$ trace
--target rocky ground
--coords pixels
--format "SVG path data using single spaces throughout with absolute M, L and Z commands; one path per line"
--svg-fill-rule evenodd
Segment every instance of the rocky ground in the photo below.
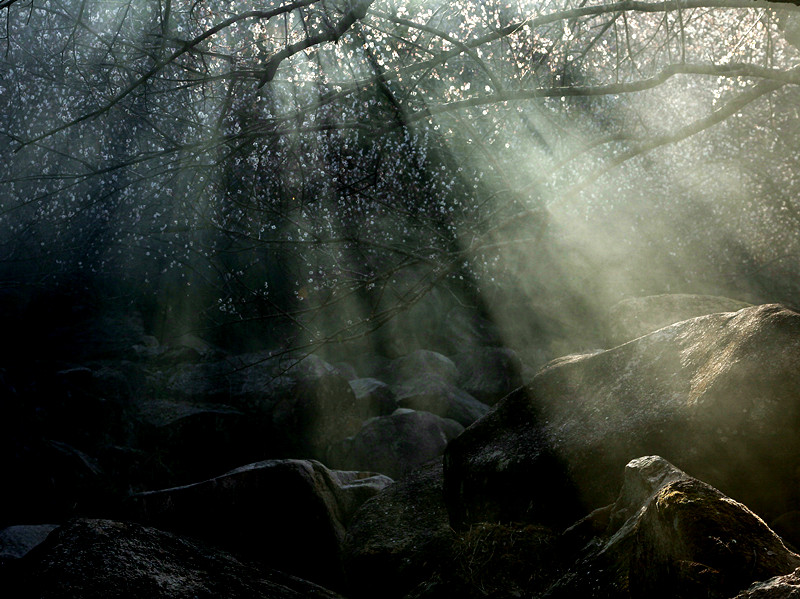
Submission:
M 476 317 L 453 333 L 453 344 L 409 351 L 392 359 L 375 355 L 349 356 L 341 362 L 278 352 L 227 353 L 192 335 L 162 343 L 148 335 L 136 313 L 81 314 L 58 327 L 50 319 L 3 350 L 0 372 L 0 448 L 4 490 L 0 497 L 0 586 L 7 597 L 262 597 L 435 598 L 462 597 L 795 598 L 800 575 L 800 363 L 800 314 L 779 305 L 750 306 L 725 298 L 672 295 L 631 300 L 610 311 L 606 349 L 559 357 L 544 365 L 527 363 L 503 344 L 491 324 Z M 6 304 L 8 322 L 25 319 L 25 306 Z

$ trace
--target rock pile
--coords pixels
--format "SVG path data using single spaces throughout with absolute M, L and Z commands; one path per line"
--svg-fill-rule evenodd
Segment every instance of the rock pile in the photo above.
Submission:
M 0 370 L 0 447 L 8 492 L 0 495 L 0 585 L 20 597 L 327 597 L 417 599 L 529 597 L 779 599 L 795 596 L 800 568 L 800 525 L 800 314 L 779 305 L 741 307 L 718 297 L 695 302 L 682 296 L 641 303 L 662 316 L 637 317 L 637 328 L 621 346 L 553 359 L 533 377 L 523 377 L 526 367 L 487 324 L 471 321 L 461 331 L 473 344 L 438 344 L 452 353 L 416 349 L 394 359 L 373 355 L 334 364 L 317 357 L 258 352 L 231 356 L 193 336 L 170 348 L 147 336 L 134 315 L 89 326 L 76 338 L 103 337 L 93 348 L 69 357 L 50 350 L 38 360 L 7 354 Z

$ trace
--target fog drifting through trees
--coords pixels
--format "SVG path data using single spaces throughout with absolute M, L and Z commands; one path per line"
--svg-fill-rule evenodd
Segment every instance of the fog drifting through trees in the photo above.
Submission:
M 794 301 L 798 271 L 798 49 L 800 13 L 791 3 L 729 0 L 667 2 L 303 0 L 292 3 L 175 2 L 171 0 L 6 0 L 0 72 L 0 138 L 5 159 L 0 167 L 1 286 L 13 289 L 54 285 L 98 288 L 103 302 L 137 305 L 161 338 L 192 331 L 223 344 L 313 349 L 342 344 L 391 353 L 394 335 L 423 337 L 432 322 L 467 307 L 498 321 L 511 347 L 528 348 L 542 337 L 570 339 L 551 352 L 592 349 L 595 328 L 611 305 L 624 297 L 668 292 L 724 294 L 747 301 Z

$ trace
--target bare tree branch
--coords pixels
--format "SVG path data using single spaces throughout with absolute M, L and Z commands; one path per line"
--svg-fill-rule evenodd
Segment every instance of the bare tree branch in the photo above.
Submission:
M 321 0 L 295 0 L 294 2 L 266 11 L 249 11 L 238 14 L 225 20 L 210 28 L 191 40 L 187 41 L 179 48 L 163 59 L 159 61 L 150 69 L 119 94 L 100 107 L 66 123 L 28 140 L 15 149 L 15 152 L 32 143 L 38 142 L 87 120 L 93 119 L 106 113 L 122 100 L 149 80 L 167 66 L 173 63 L 181 56 L 191 51 L 200 44 L 233 25 L 242 21 L 253 19 L 268 20 L 276 16 L 290 12 L 313 4 Z
M 783 87 L 785 83 L 778 81 L 767 80 L 760 82 L 747 91 L 740 94 L 705 118 L 695 121 L 673 133 L 668 135 L 657 136 L 621 154 L 589 175 L 580 183 L 574 186 L 559 199 L 564 200 L 575 196 L 601 177 L 629 160 L 665 145 L 677 143 L 718 124 L 741 110 L 746 106 L 758 99 Z
M 288 46 L 271 56 L 267 61 L 257 87 L 263 87 L 267 82 L 272 80 L 281 62 L 286 59 L 308 48 L 328 42 L 336 42 L 356 22 L 364 18 L 370 5 L 375 0 L 352 0 L 351 7 L 338 22 L 321 33 L 307 37 L 302 40 Z
M 462 109 L 495 104 L 502 102 L 529 100 L 548 97 L 583 97 L 616 95 L 634 93 L 652 89 L 664 83 L 671 78 L 680 75 L 699 75 L 717 77 L 763 79 L 782 84 L 800 85 L 800 74 L 796 70 L 788 71 L 747 64 L 708 65 L 702 64 L 674 64 L 666 67 L 658 74 L 652 77 L 632 82 L 593 86 L 566 86 L 539 88 L 531 90 L 512 90 L 473 97 L 444 104 L 413 113 L 408 116 L 410 122 L 431 118 L 436 115 Z

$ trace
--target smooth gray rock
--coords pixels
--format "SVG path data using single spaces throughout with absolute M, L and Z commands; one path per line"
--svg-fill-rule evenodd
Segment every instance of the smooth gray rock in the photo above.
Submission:
M 493 405 L 503 397 L 518 387 L 522 385 L 522 364 L 515 351 L 507 348 L 481 347 L 451 355 L 458 372 L 457 385 L 476 399 L 488 405 Z
M 680 322 L 605 352 L 556 361 L 539 372 L 530 384 L 505 398 L 487 415 L 450 443 L 445 458 L 445 493 L 454 526 L 483 521 L 526 521 L 566 525 L 589 511 L 614 501 L 624 465 L 636 456 L 658 454 L 738 500 L 769 520 L 792 509 L 800 498 L 800 436 L 796 435 L 800 414 L 800 314 L 775 304 L 716 314 Z
M 458 423 L 427 412 L 421 412 L 408 409 L 398 409 L 393 414 L 368 420 L 356 435 L 332 446 L 329 455 L 329 462 L 338 468 L 379 472 L 396 479 L 401 478 L 422 464 L 441 456 L 448 442 L 460 434 L 465 429 Z
M 789 574 L 774 577 L 762 582 L 755 583 L 747 589 L 736 595 L 735 599 L 800 599 L 800 567 Z
M 455 536 L 450 526 L 442 495 L 442 469 L 440 460 L 435 460 L 422 466 L 362 505 L 356 513 L 348 529 L 343 551 L 345 567 L 352 595 L 359 598 L 370 599 L 379 595 L 386 599 L 403 597 L 407 592 L 451 559 L 450 548 Z
M 406 380 L 394 387 L 399 407 L 428 412 L 435 414 L 441 417 L 454 420 L 466 428 L 489 411 L 489 407 L 457 387 L 436 375 L 427 374 L 415 377 Z
M 132 523 L 84 519 L 72 521 L 58 528 L 34 551 L 15 563 L 13 569 L 4 580 L 4 590 L 14 589 L 14 597 L 21 599 L 98 599 L 121 598 L 178 599 L 341 599 L 339 595 L 304 580 L 267 568 L 259 568 L 241 561 L 227 553 L 169 533 Z
M 41 524 L 39 525 L 18 525 L 10 526 L 0 531 L 0 564 L 12 560 L 22 558 L 35 547 L 42 543 L 53 530 L 57 528 L 57 525 L 49 524 Z
M 389 385 L 375 378 L 359 378 L 349 381 L 351 387 L 356 397 L 357 409 L 365 420 L 373 417 L 390 415 L 398 406 L 396 395 Z
M 393 383 L 401 383 L 406 380 L 426 375 L 436 376 L 449 383 L 454 383 L 458 375 L 455 364 L 445 355 L 432 351 L 419 349 L 394 360 L 391 364 L 389 375 Z
M 687 475 L 659 456 L 646 456 L 632 461 L 626 466 L 622 490 L 611 511 L 607 530 L 584 546 L 583 553 L 547 594 L 554 599 L 577 597 L 671 599 L 675 597 L 729 597 L 756 581 L 780 574 L 788 574 L 800 565 L 800 556 L 787 549 L 778 536 L 757 516 L 745 506 L 731 499 L 712 487 Z
M 331 587 L 343 587 L 340 550 L 346 527 L 357 507 L 393 482 L 388 477 L 369 473 L 332 471 L 318 462 L 310 460 L 270 460 L 246 465 L 212 479 L 184 486 L 136 494 L 132 499 L 131 516 L 144 523 L 209 541 L 257 560 L 261 563 Z

